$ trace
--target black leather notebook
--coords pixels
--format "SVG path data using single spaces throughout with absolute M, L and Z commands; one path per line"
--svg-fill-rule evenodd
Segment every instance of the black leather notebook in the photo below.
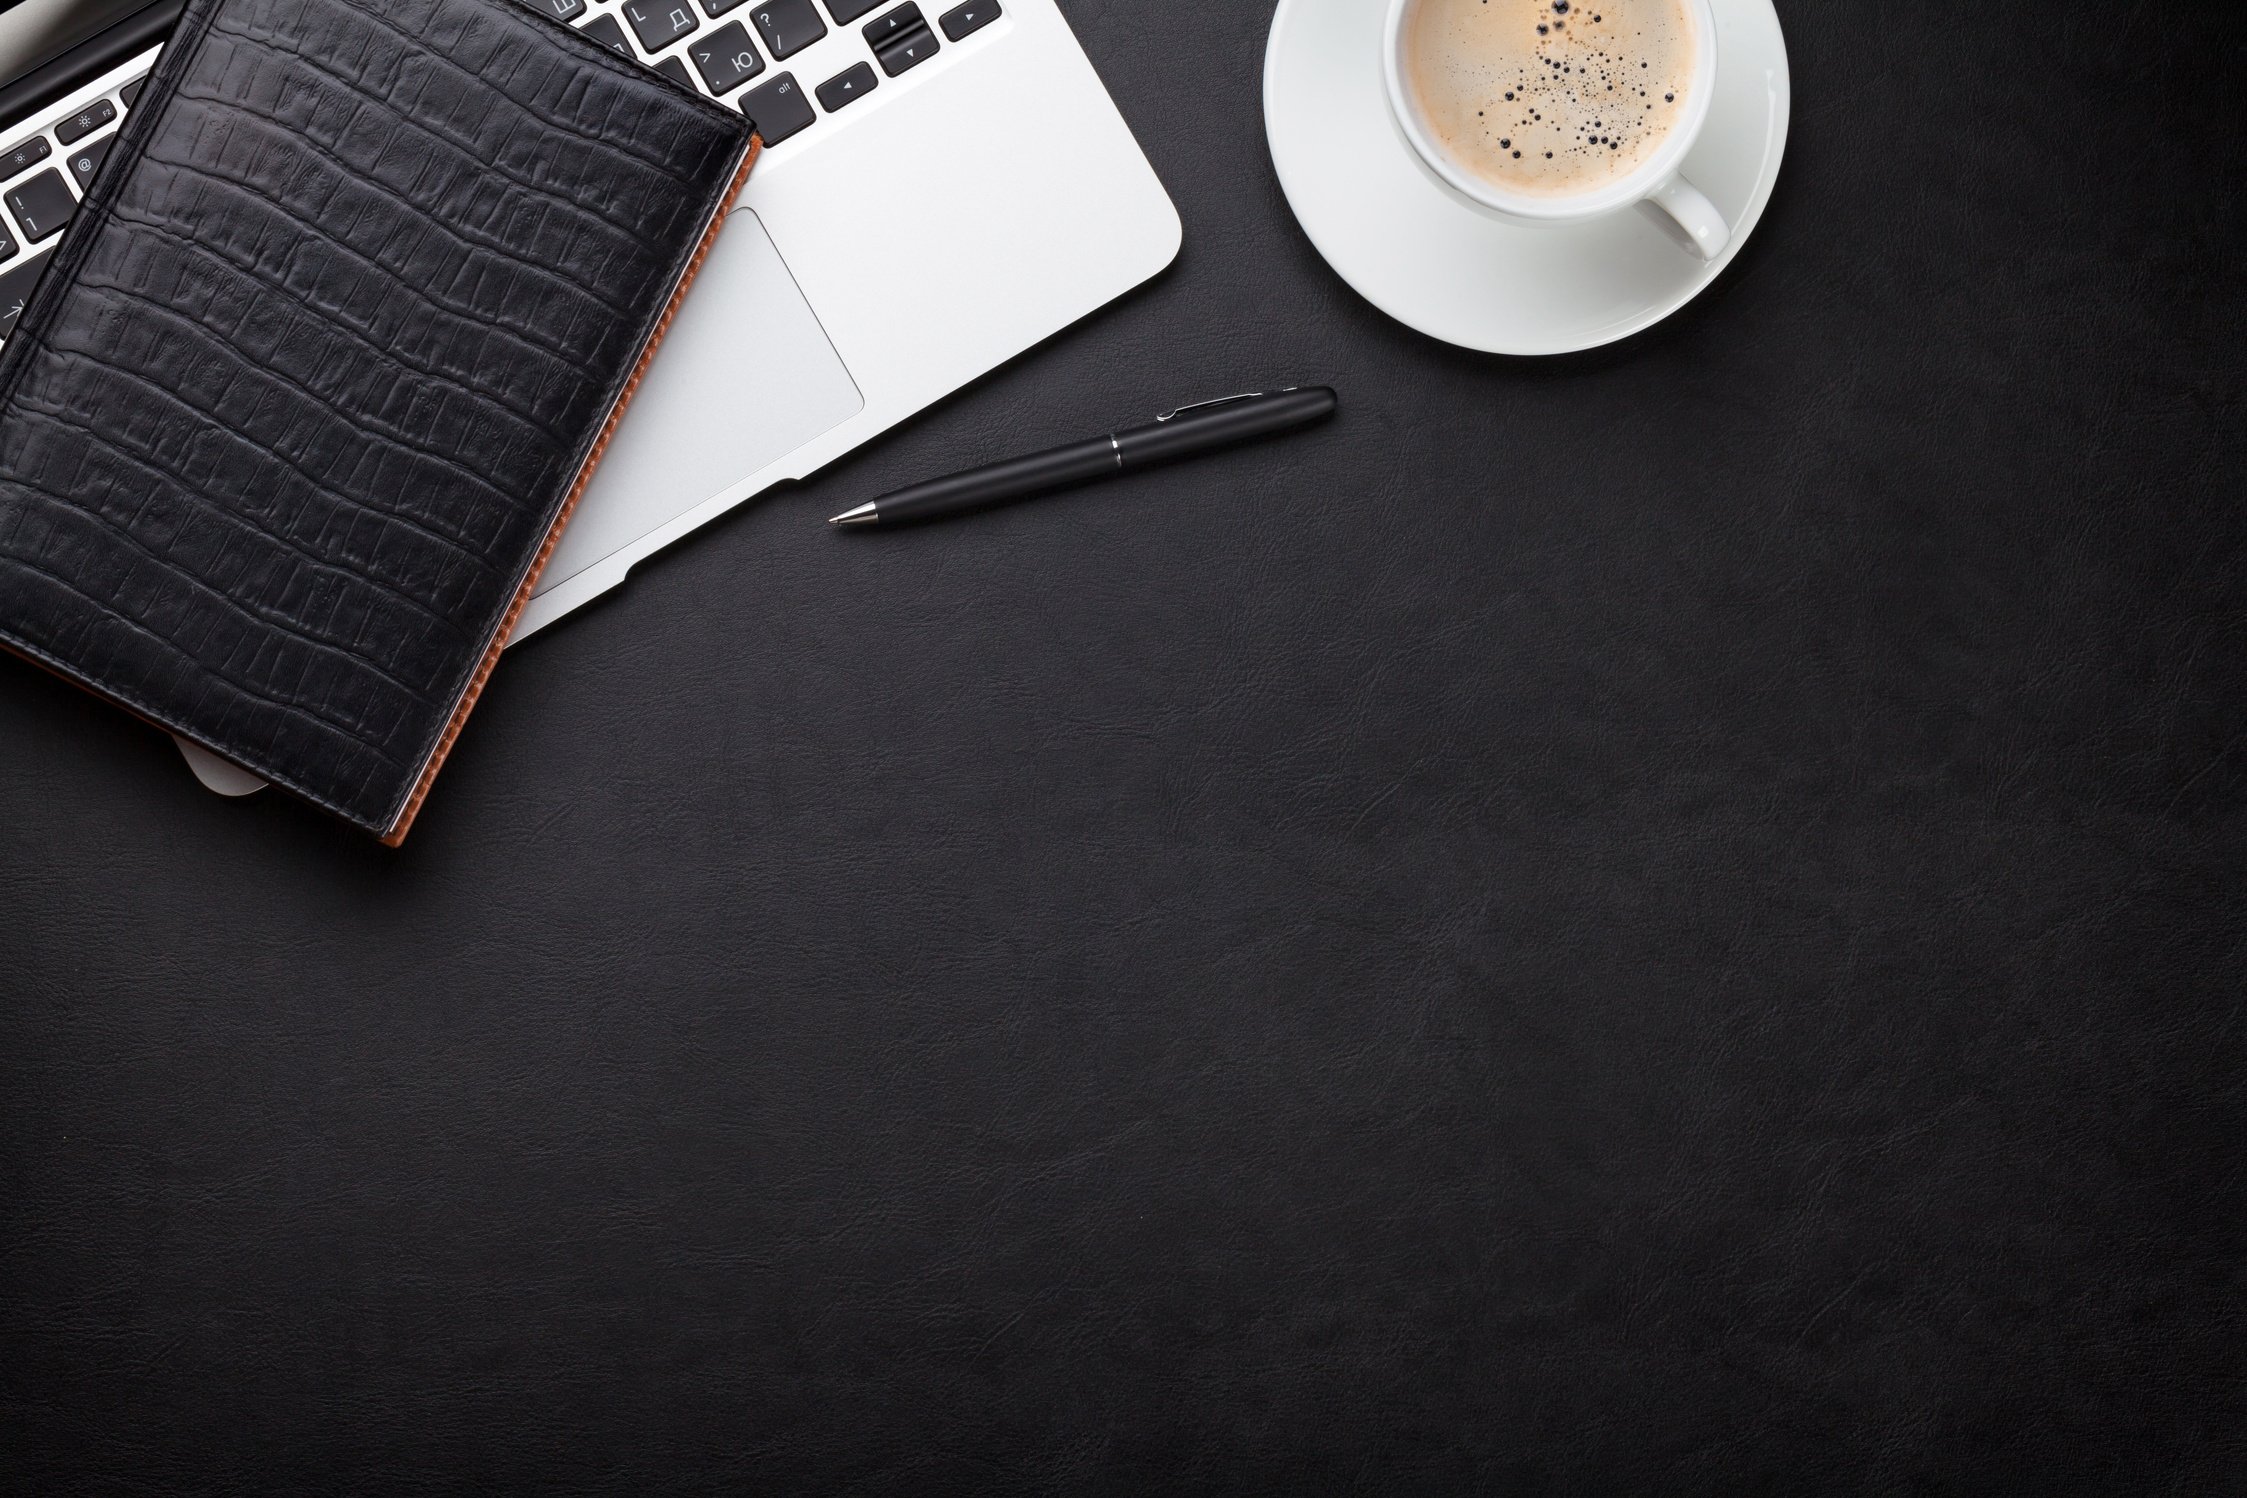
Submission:
M 193 0 L 0 358 L 0 643 L 395 844 L 405 836 L 636 381 L 755 158 L 749 122 L 511 0 Z

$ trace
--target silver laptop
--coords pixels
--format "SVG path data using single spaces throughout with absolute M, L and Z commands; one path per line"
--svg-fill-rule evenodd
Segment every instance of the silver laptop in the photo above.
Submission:
M 1053 0 L 817 0 L 533 0 L 540 9 L 754 118 L 768 146 L 580 503 L 513 637 L 519 641 L 624 580 L 632 565 L 772 485 L 807 475 L 1151 277 L 1176 256 L 1180 219 Z M 0 337 L 14 321 L 155 57 L 178 0 L 158 0 L 74 49 L 79 77 L 59 94 L 0 122 Z M 257 782 L 195 750 L 188 756 L 207 785 L 239 794 Z

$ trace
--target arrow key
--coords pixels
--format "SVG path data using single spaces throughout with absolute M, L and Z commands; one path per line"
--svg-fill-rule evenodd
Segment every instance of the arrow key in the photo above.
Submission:
M 999 0 L 969 0 L 940 17 L 939 24 L 947 38 L 956 42 L 998 18 L 1001 13 Z
M 876 53 L 884 72 L 893 78 L 935 55 L 938 45 L 933 33 L 923 24 L 889 42 Z
M 870 64 L 861 62 L 819 86 L 817 96 L 822 107 L 831 114 L 873 90 L 877 85 L 877 79 Z

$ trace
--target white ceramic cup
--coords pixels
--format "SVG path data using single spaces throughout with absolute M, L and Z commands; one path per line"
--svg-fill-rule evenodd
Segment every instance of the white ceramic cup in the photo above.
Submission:
M 1477 175 L 1442 149 L 1426 126 L 1405 74 L 1403 50 L 1407 19 L 1422 0 L 1389 0 L 1384 36 L 1384 72 L 1391 111 L 1419 161 L 1440 185 L 1474 209 L 1504 220 L 1534 224 L 1561 224 L 1591 220 L 1649 201 L 1664 210 L 1681 227 L 1703 259 L 1715 259 L 1731 237 L 1726 221 L 1706 196 L 1684 179 L 1679 168 L 1700 134 L 1713 99 L 1717 65 L 1716 27 L 1710 0 L 1680 0 L 1694 32 L 1694 67 L 1685 114 L 1653 154 L 1629 175 L 1575 194 L 1528 194 L 1510 191 Z

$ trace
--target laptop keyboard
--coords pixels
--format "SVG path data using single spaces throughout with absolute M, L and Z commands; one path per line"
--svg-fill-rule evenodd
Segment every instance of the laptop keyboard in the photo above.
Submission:
M 978 31 L 1002 14 L 1002 0 L 969 0 L 943 12 L 932 30 L 918 4 L 871 0 L 521 0 L 696 91 L 739 108 L 753 120 L 767 148 L 792 138 Z M 116 70 L 102 85 L 100 96 L 40 130 L 0 129 L 0 341 L 11 331 L 88 185 L 92 182 L 153 61 L 153 51 Z M 788 71 L 772 72 L 779 64 L 800 58 Z

